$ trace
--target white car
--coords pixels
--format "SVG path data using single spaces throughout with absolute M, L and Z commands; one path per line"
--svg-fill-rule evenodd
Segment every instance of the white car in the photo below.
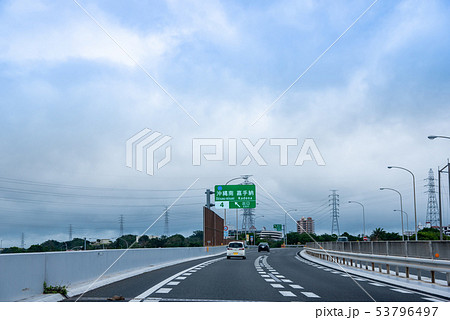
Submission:
M 227 259 L 231 259 L 229 258 L 233 256 L 236 257 L 241 257 L 244 259 L 246 259 L 246 255 L 245 246 L 243 242 L 239 242 L 235 241 L 234 242 L 230 242 L 227 247 Z

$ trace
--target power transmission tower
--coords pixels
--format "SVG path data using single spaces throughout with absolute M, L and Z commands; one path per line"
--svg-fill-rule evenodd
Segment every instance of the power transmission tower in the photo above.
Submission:
M 337 190 L 332 190 L 331 189 L 332 193 L 329 197 L 329 206 L 331 206 L 332 222 L 331 234 L 336 234 L 335 232 L 336 230 L 339 237 L 340 233 L 338 220 L 339 214 L 339 195 L 337 194 Z
M 164 231 L 164 235 L 169 236 L 169 213 L 167 205 L 165 208 L 165 218 Z
M 23 232 L 22 231 L 21 240 L 21 248 L 24 249 L 25 247 L 25 236 Z
M 72 237 L 73 227 L 72 229 L 72 224 L 70 224 L 69 227 L 69 241 L 72 241 L 73 238 Z
M 440 224 L 439 209 L 436 197 L 436 189 L 434 173 L 432 169 L 430 169 L 428 174 L 428 178 L 426 180 L 429 182 L 424 186 L 428 187 L 427 194 L 428 192 L 427 214 L 426 215 L 426 225 L 432 227 L 438 227 Z
M 245 234 L 249 231 L 251 227 L 255 225 L 255 216 L 254 209 L 252 208 L 245 208 L 243 209 L 242 222 L 242 229 L 245 233 Z M 244 185 L 254 184 L 248 180 L 250 176 L 249 175 L 245 175 L 241 177 L 244 179 L 243 185 Z
M 119 221 L 120 225 L 120 234 L 121 238 L 123 236 L 124 224 L 124 219 L 123 215 L 124 214 L 120 215 Z

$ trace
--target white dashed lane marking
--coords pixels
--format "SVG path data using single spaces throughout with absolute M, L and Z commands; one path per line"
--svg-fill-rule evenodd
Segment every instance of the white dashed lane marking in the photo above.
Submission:
M 280 289 L 284 289 L 283 282 L 289 285 L 292 289 L 301 290 L 305 288 L 297 284 L 292 284 L 293 281 L 289 279 L 282 275 L 267 263 L 267 256 L 262 257 L 258 257 L 255 261 L 255 268 L 263 279 L 270 284 L 273 288 Z M 298 296 L 291 291 L 283 290 L 279 290 L 279 293 L 285 297 L 296 297 Z M 300 292 L 305 296 L 309 298 L 319 298 L 321 297 L 312 292 Z M 267 273 L 263 271 L 264 266 L 267 269 Z M 279 283 L 272 283 L 277 282 Z
M 165 294 L 170 292 L 173 288 L 162 287 L 166 285 L 169 286 L 175 286 L 181 283 L 173 280 L 185 280 L 187 276 L 193 275 L 193 272 L 199 271 L 210 264 L 224 259 L 224 257 L 215 259 L 210 260 L 184 270 L 178 273 L 173 275 L 153 286 L 144 292 L 137 296 L 131 299 L 130 302 L 151 301 L 160 301 L 160 298 L 153 298 L 149 296 L 155 293 L 160 294 Z
M 290 284 L 290 288 L 291 287 L 294 289 L 304 289 L 302 286 L 294 284 Z
M 169 293 L 172 289 L 173 288 L 162 288 L 158 290 L 157 289 L 156 293 L 161 294 Z
M 391 288 L 391 290 L 397 292 L 407 294 L 412 294 L 413 292 L 407 290 L 396 288 Z
M 286 297 L 296 297 L 296 295 L 290 291 L 279 291 L 280 293 L 281 294 Z
M 369 282 L 370 285 L 381 287 L 385 287 L 385 285 L 380 283 L 373 282 Z
M 302 294 L 310 298 L 320 298 L 320 297 L 312 292 L 301 292 Z

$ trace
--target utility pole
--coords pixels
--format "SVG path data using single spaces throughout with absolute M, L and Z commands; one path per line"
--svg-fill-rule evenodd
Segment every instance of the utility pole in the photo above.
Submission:
M 165 213 L 164 217 L 165 215 L 164 231 L 164 235 L 169 236 L 169 213 L 168 208 L 169 207 L 165 206 Z
M 23 232 L 22 231 L 21 238 L 21 248 L 24 249 L 25 247 L 25 236 Z
M 120 237 L 124 236 L 123 235 L 124 225 L 124 219 L 123 214 L 121 214 L 119 219 L 120 229 Z
M 70 224 L 69 227 L 69 241 L 72 241 L 73 238 L 72 237 L 73 227 L 72 229 L 72 224 Z
M 438 168 L 438 186 L 439 214 L 439 219 L 440 239 L 442 242 L 443 238 L 443 221 L 442 212 L 441 193 L 441 174 L 447 167 L 448 171 L 449 189 L 449 200 L 450 198 L 450 162 L 448 159 L 448 162 L 446 166 L 441 169 Z
M 336 230 L 339 237 L 340 233 L 338 220 L 339 214 L 339 195 L 337 194 L 337 190 L 332 190 L 331 189 L 332 193 L 329 197 L 329 206 L 331 206 L 332 222 L 331 234 L 335 234 Z

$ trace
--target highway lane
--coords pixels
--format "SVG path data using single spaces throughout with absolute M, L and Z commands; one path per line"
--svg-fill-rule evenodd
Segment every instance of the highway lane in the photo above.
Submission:
M 258 253 L 256 249 L 250 247 L 247 251 L 247 260 L 238 258 L 226 259 L 225 255 L 196 260 L 157 270 L 127 279 L 87 292 L 79 301 L 105 301 L 114 295 L 124 296 L 125 301 L 284 301 L 338 302 L 393 301 L 397 302 L 412 301 L 419 301 L 423 302 L 439 300 L 430 296 L 359 277 L 350 277 L 343 272 L 323 267 L 300 258 L 296 254 L 299 248 L 272 249 L 270 253 Z M 78 297 L 73 297 L 68 301 L 73 301 Z

